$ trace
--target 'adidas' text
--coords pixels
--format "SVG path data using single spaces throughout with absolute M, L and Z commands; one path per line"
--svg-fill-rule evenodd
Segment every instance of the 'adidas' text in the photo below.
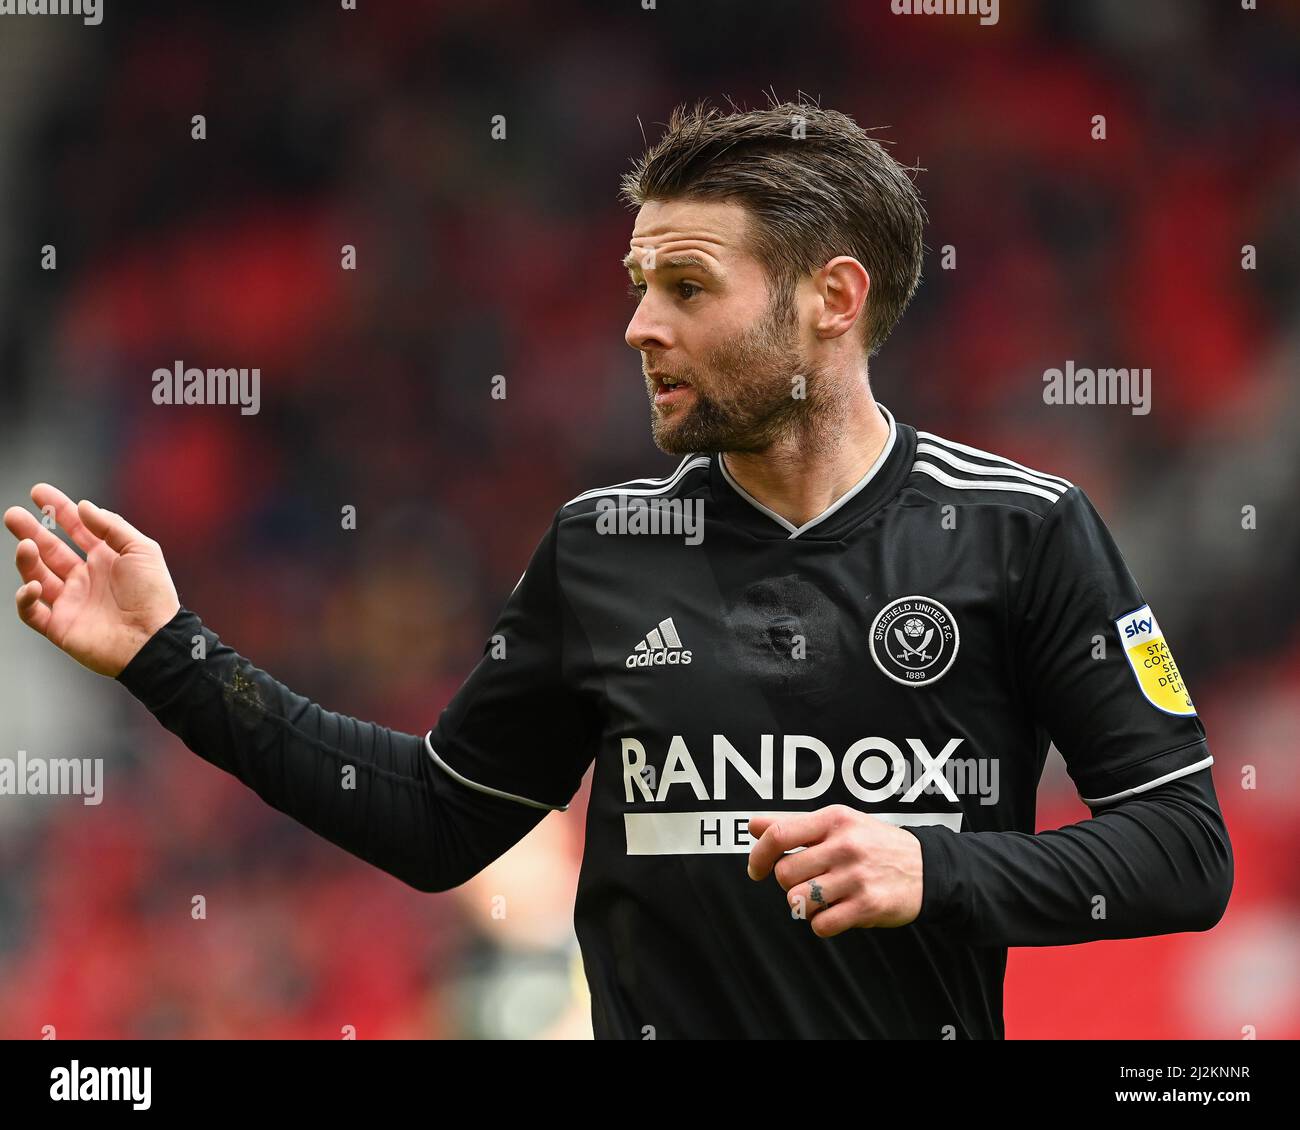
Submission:
M 688 665 L 692 660 L 692 652 L 682 647 L 682 642 L 671 617 L 663 620 L 640 641 L 625 661 L 626 668 L 651 667 L 670 665 Z

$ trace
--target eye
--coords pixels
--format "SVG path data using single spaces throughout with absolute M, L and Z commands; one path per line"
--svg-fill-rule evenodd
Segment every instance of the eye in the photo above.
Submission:
M 703 286 L 682 280 L 677 285 L 677 290 L 679 295 L 683 300 L 688 301 L 704 290 Z M 627 295 L 638 303 L 645 295 L 645 283 L 630 282 L 627 288 Z

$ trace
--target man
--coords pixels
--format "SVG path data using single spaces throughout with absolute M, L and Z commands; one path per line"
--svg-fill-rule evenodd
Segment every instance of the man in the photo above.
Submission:
M 1006 948 L 1208 929 L 1222 916 L 1233 881 L 1233 857 L 1213 786 L 1205 734 L 1157 622 L 1083 490 L 1062 478 L 906 425 L 872 399 L 867 365 L 907 305 L 920 277 L 924 212 L 908 174 L 845 115 L 789 103 L 756 112 L 681 111 L 623 182 L 624 197 L 639 208 L 626 260 L 637 304 L 626 338 L 642 355 L 656 444 L 685 457 L 672 475 L 590 490 L 560 507 L 508 601 L 476 669 L 423 738 L 325 711 L 252 666 L 180 605 L 158 546 L 119 516 L 40 483 L 31 494 L 87 553 L 86 563 L 20 507 L 4 515 L 19 544 L 19 617 L 90 668 L 118 679 L 194 750 L 324 837 L 424 891 L 442 891 L 470 878 L 572 797 L 595 761 L 576 917 L 598 1037 L 1001 1037 Z M 1050 741 L 1054 739 L 1093 818 L 1035 836 L 1035 791 Z

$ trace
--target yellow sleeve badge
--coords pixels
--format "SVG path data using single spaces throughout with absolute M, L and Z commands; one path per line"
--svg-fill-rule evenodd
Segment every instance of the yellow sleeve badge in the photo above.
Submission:
M 1143 694 L 1153 706 L 1169 714 L 1185 716 L 1194 715 L 1196 711 L 1162 632 L 1149 606 L 1145 605 L 1115 621 L 1121 643 Z

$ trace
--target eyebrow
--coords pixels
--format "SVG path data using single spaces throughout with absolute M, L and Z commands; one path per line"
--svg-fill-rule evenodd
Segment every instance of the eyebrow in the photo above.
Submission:
M 693 254 L 683 254 L 664 257 L 656 257 L 655 266 L 651 270 L 673 270 L 694 268 L 711 277 L 718 277 L 718 273 L 702 258 Z M 641 270 L 640 264 L 630 251 L 622 261 L 622 265 L 630 272 L 634 270 Z

